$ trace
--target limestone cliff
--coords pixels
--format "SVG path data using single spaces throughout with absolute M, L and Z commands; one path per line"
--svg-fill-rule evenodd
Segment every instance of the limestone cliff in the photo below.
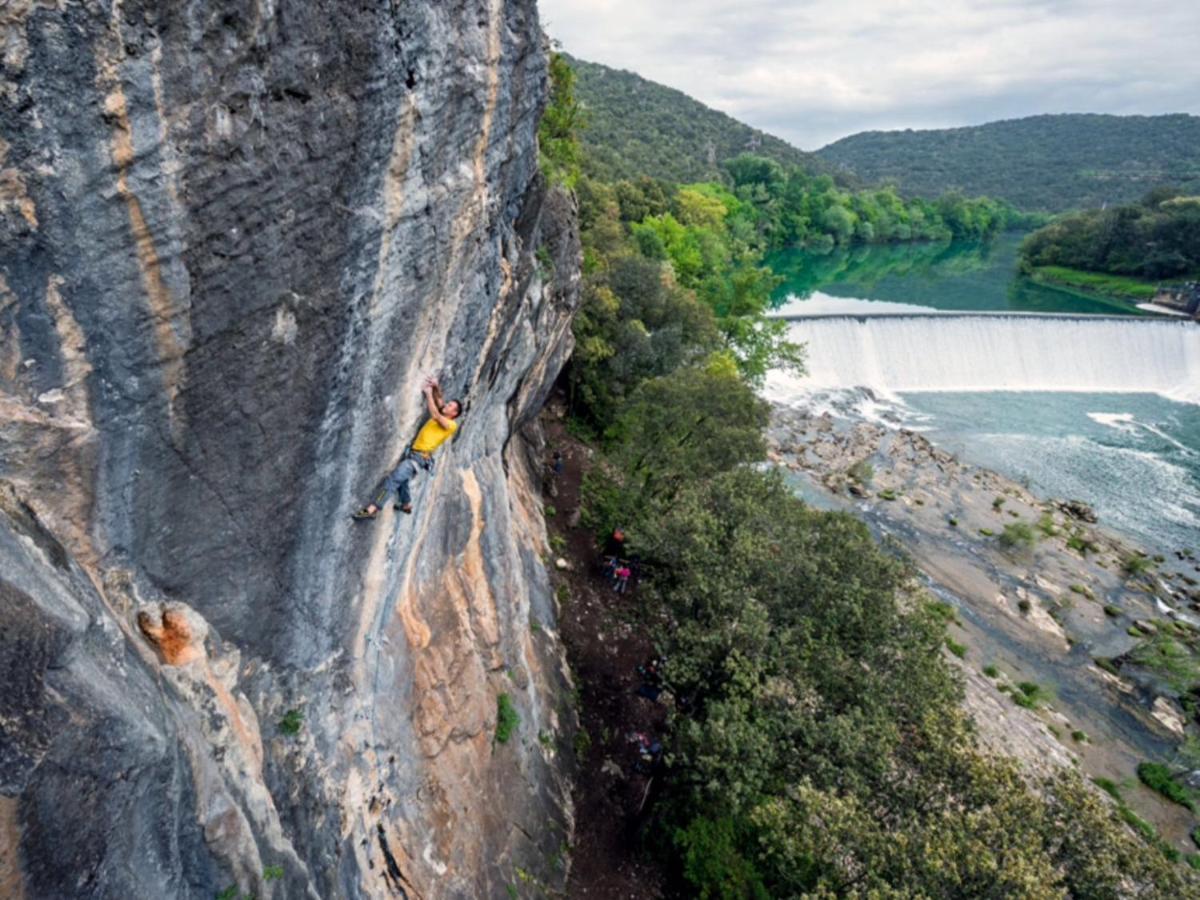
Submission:
M 365 4 L 260 0 L 11 0 L 0 9 L 0 777 L 0 894 L 6 897 L 266 897 L 503 897 L 507 883 L 562 881 L 570 799 L 556 737 L 571 717 L 543 557 L 539 465 L 531 422 L 569 350 L 580 258 L 571 200 L 538 176 L 536 129 L 547 87 L 546 54 L 533 0 L 459 0 Z M 352 524 L 347 514 L 370 493 L 422 420 L 421 379 L 429 373 L 467 403 L 460 433 L 416 489 L 417 513 Z M 510 743 L 493 743 L 498 694 L 510 694 L 521 724 Z

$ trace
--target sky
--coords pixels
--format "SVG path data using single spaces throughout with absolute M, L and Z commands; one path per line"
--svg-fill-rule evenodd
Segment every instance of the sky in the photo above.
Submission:
M 858 131 L 952 127 L 1043 113 L 1094 112 L 1129 114 L 1200 113 L 1200 0 L 839 0 L 538 0 L 544 28 L 569 54 L 626 70 L 676 88 L 751 125 L 810 151 Z

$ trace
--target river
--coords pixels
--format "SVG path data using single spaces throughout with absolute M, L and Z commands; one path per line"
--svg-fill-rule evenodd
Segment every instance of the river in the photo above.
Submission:
M 769 262 L 785 280 L 778 293 L 776 314 L 793 318 L 792 337 L 809 345 L 809 372 L 803 379 L 777 371 L 768 377 L 767 396 L 790 405 L 855 401 L 861 415 L 923 432 L 936 443 L 967 461 L 990 468 L 1047 496 L 1076 498 L 1095 506 L 1104 523 L 1156 552 L 1200 547 L 1200 326 L 1148 315 L 1127 304 L 1096 299 L 1030 282 L 1015 273 L 1019 235 L 1004 235 L 989 244 L 912 245 L 897 247 L 864 247 L 824 254 L 796 251 L 774 256 Z

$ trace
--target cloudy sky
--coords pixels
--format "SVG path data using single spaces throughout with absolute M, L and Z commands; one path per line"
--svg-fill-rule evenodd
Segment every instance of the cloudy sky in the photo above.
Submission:
M 588 60 L 630 70 L 681 90 L 744 121 L 810 150 L 860 130 L 947 127 L 1049 112 L 1200 113 L 1200 0 L 811 0 L 539 0 L 543 24 L 568 52 Z

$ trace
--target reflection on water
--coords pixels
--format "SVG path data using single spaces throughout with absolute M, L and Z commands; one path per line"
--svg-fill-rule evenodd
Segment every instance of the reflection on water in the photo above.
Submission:
M 1024 235 L 1008 232 L 988 242 L 923 243 L 839 248 L 824 253 L 805 249 L 786 251 L 772 255 L 766 262 L 784 281 L 774 296 L 778 305 L 790 301 L 839 297 L 957 311 L 998 311 L 1144 315 L 1143 311 L 1125 303 L 1086 297 L 1069 291 L 1038 284 L 1017 275 L 1017 250 Z

